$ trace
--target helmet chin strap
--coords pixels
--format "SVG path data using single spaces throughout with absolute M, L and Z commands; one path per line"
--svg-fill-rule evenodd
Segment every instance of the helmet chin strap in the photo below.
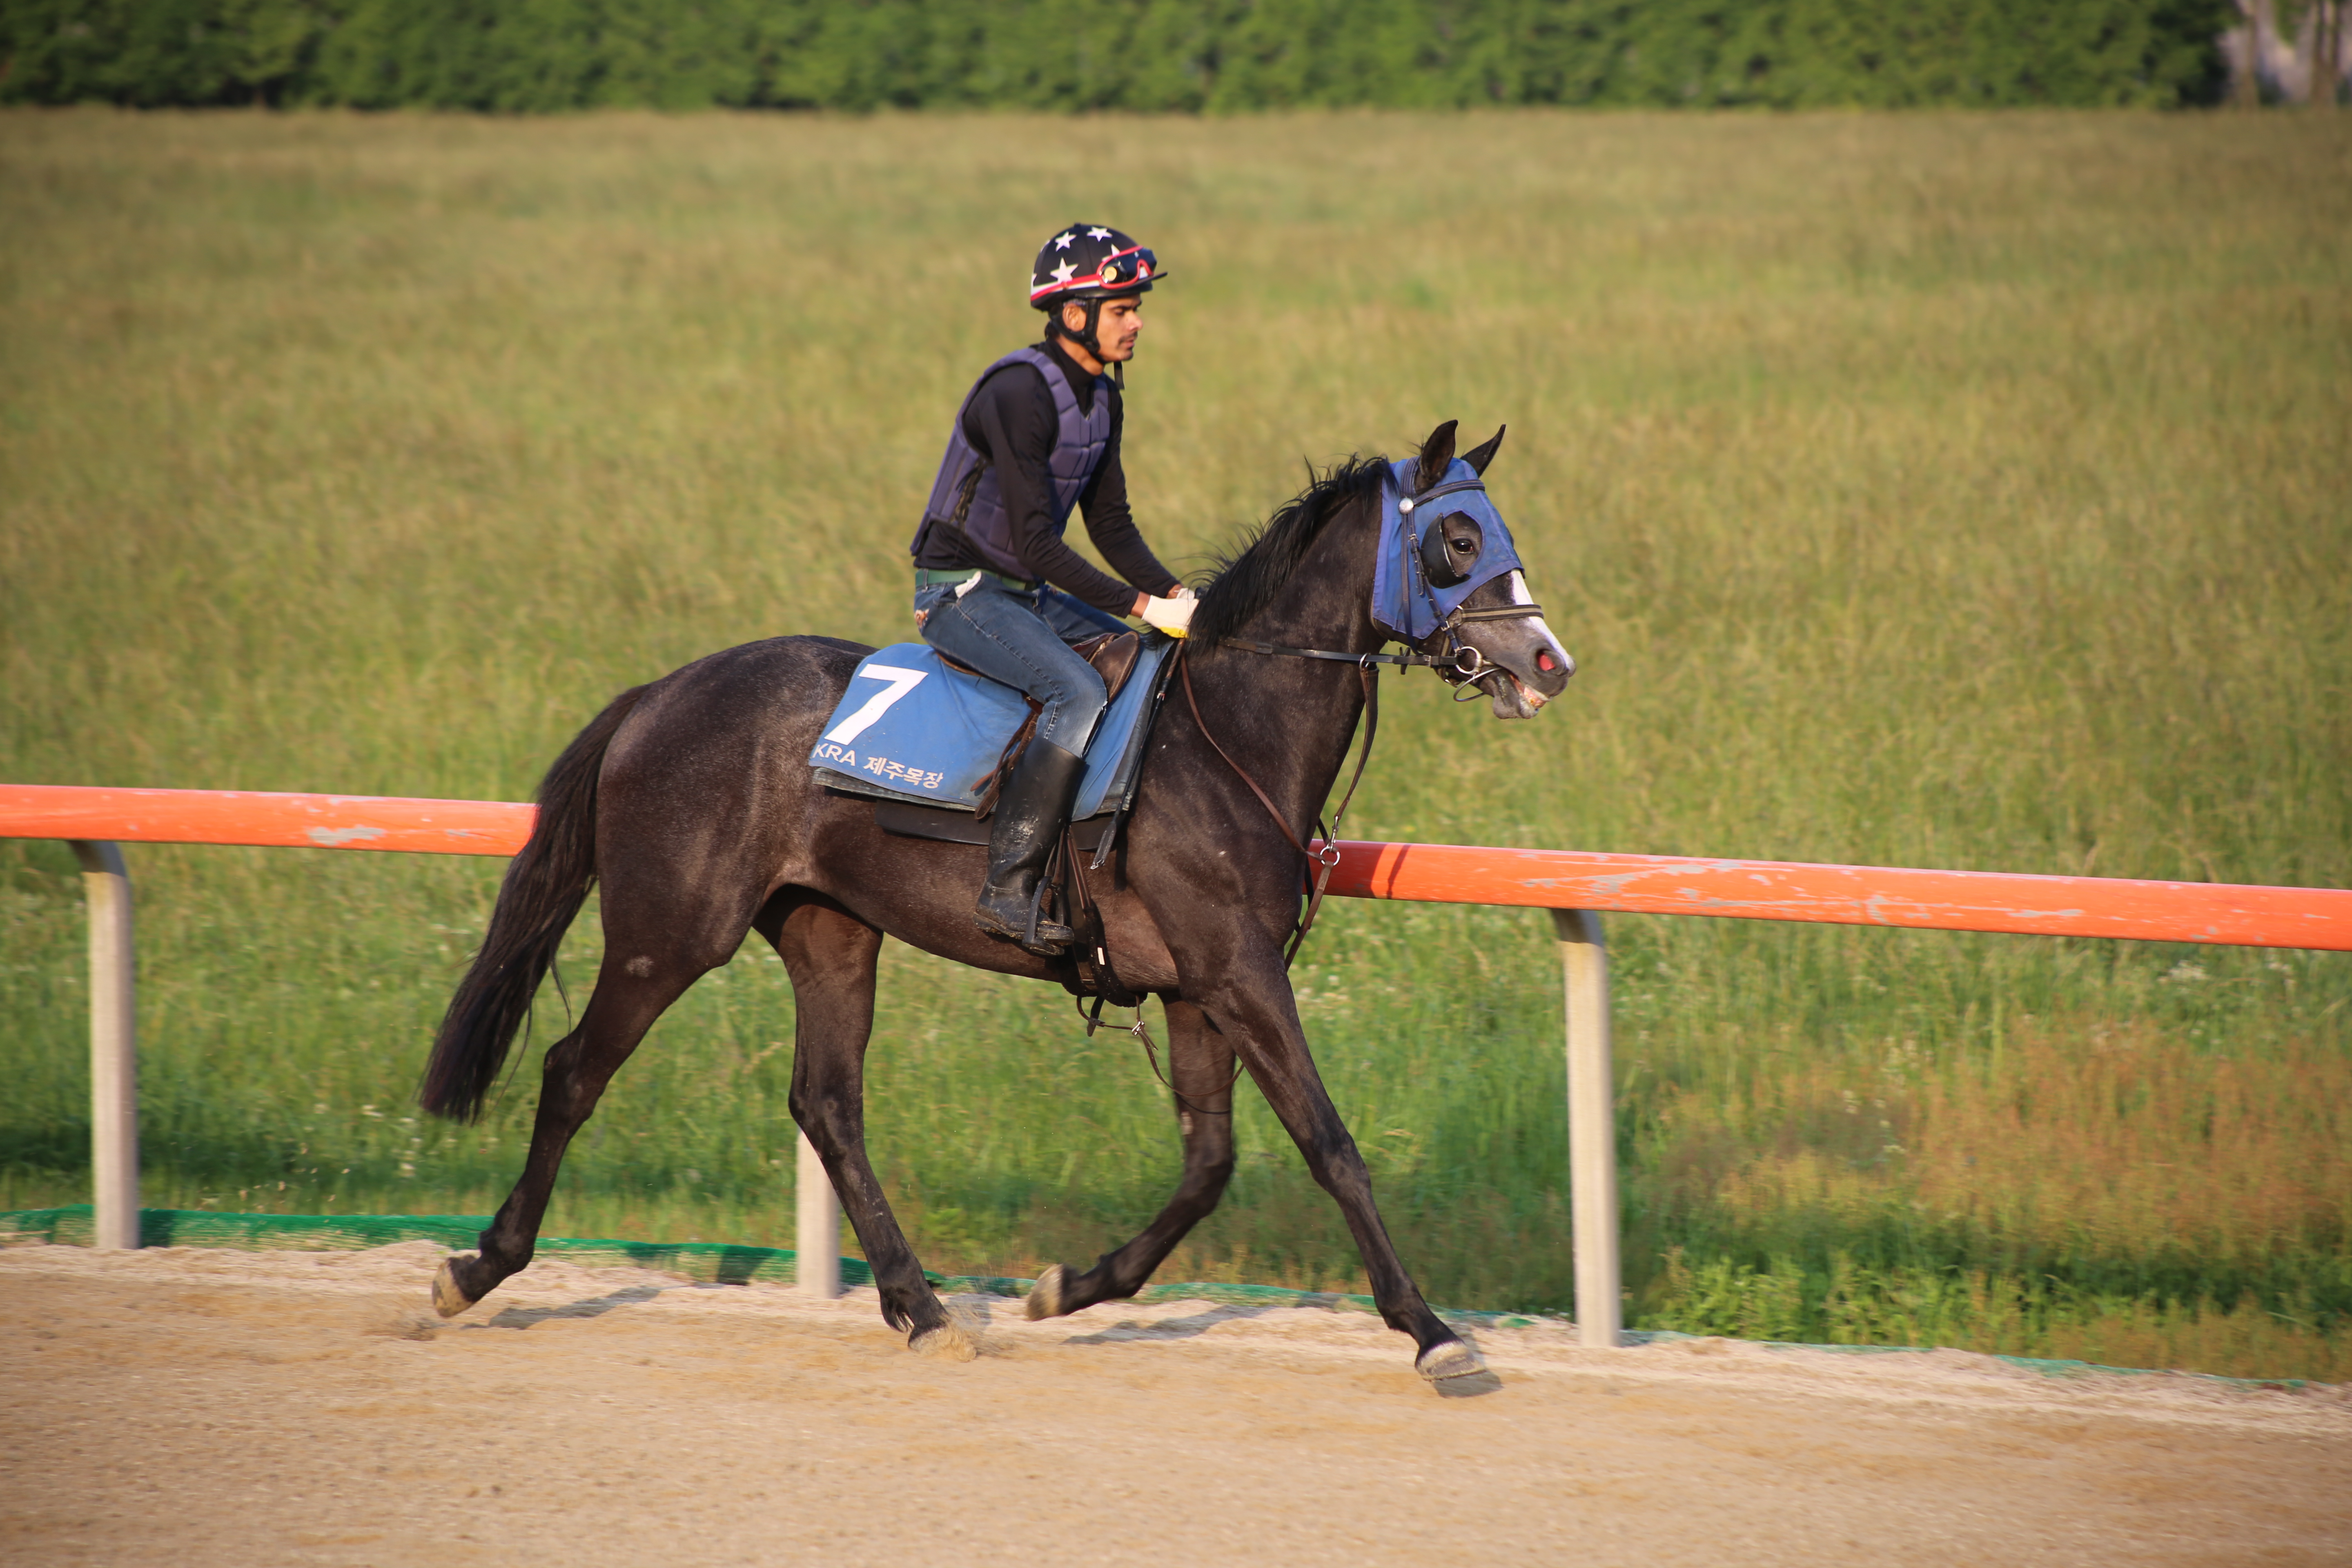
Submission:
M 1085 312 L 1084 329 L 1076 332 L 1070 331 L 1058 308 L 1052 313 L 1049 320 L 1053 331 L 1079 344 L 1100 364 L 1108 365 L 1116 386 L 1124 391 L 1123 364 L 1109 363 L 1105 360 L 1097 334 L 1100 310 L 1105 302 L 1104 296 L 1066 302 L 1080 305 Z

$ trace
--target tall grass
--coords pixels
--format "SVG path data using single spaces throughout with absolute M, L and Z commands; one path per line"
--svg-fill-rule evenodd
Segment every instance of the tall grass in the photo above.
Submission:
M 784 631 L 907 637 L 902 548 L 955 395 L 1030 322 L 1008 279 L 1055 224 L 1099 215 L 1147 237 L 1173 266 L 1131 383 L 1129 467 L 1148 531 L 1191 563 L 1296 488 L 1300 459 L 1405 447 L 1442 416 L 1513 427 L 1493 476 L 1540 595 L 1585 666 L 1569 699 L 1530 725 L 1499 726 L 1424 682 L 1391 683 L 1381 755 L 1357 808 L 1367 837 L 2352 886 L 2351 130 L 2310 118 L 1335 116 L 1249 121 L 595 117 L 555 121 L 15 112 L 0 122 L 0 778 L 515 798 L 610 692 L 718 647 Z M 1704 1331 L 1953 1344 L 2267 1375 L 2351 1375 L 2346 958 L 2059 941 L 1613 918 L 1632 1318 Z M 532 1066 L 472 1130 L 418 1121 L 409 1099 L 433 1022 L 488 915 L 497 865 L 408 858 L 139 847 L 147 1201 L 248 1209 L 483 1212 L 511 1180 L 528 1126 Z M 1318 1058 L 1369 1157 L 1391 1227 L 1433 1300 L 1557 1308 L 1569 1300 L 1556 961 L 1539 922 L 1505 911 L 1353 905 L 1327 915 L 1297 975 Z M 873 1056 L 875 1152 L 929 1262 L 1015 1274 L 1123 1240 L 1172 1184 L 1176 1142 L 1163 1099 L 1124 1036 L 1080 1037 L 1059 996 L 890 949 Z M 791 999 L 772 956 L 748 948 L 666 1017 L 574 1148 L 550 1226 L 557 1233 L 789 1240 Z M 0 845 L 0 1205 L 73 1201 L 87 1181 L 78 887 L 62 847 Z M 1167 1272 L 1318 1286 L 1360 1283 L 1344 1227 L 1253 1097 L 1234 1194 Z M 598 935 L 583 920 L 565 969 L 592 975 Z

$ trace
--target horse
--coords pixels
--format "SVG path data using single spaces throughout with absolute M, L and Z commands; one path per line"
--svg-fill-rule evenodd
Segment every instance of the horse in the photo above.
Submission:
M 881 832 L 870 800 L 827 790 L 804 761 L 867 647 L 835 637 L 792 635 L 728 648 L 619 695 L 560 753 L 541 784 L 536 826 L 506 874 L 488 931 L 436 1035 L 417 1098 L 426 1111 L 459 1121 L 476 1119 L 591 884 L 601 882 L 605 954 L 577 1025 L 546 1051 L 530 1149 L 518 1181 L 471 1253 L 446 1258 L 431 1287 L 436 1310 L 454 1318 L 529 1264 L 563 1152 L 649 1027 L 699 976 L 728 963 L 752 931 L 774 947 L 789 974 L 796 1012 L 789 1109 L 821 1159 L 871 1268 L 884 1320 L 917 1352 L 969 1360 L 975 1349 L 932 1289 L 887 1199 L 864 1144 L 864 1070 L 884 934 L 958 964 L 1069 984 L 1072 963 L 984 935 L 971 921 L 986 849 Z M 1181 653 L 1181 689 L 1161 710 L 1109 876 L 1094 879 L 1103 942 L 1125 987 L 1160 997 L 1184 1163 L 1177 1189 L 1147 1228 L 1085 1270 L 1050 1267 L 1025 1301 L 1034 1320 L 1133 1296 L 1192 1226 L 1214 1209 L 1234 1171 L 1233 1087 L 1245 1069 L 1349 1225 L 1382 1321 L 1414 1342 L 1416 1371 L 1432 1381 L 1480 1374 L 1484 1363 L 1428 1306 L 1384 1230 L 1363 1160 L 1318 1076 L 1288 983 L 1286 944 L 1298 930 L 1307 847 L 1373 689 L 1374 659 L 1434 667 L 1502 719 L 1531 719 L 1575 669 L 1515 568 L 1476 587 L 1412 654 L 1382 654 L 1391 637 L 1370 616 L 1380 553 L 1408 478 L 1416 495 L 1461 472 L 1448 420 L 1403 464 L 1354 458 L 1316 475 L 1207 580 Z M 1451 514 L 1425 531 L 1418 561 L 1477 552 L 1477 529 Z M 1477 490 L 1503 436 L 1463 456 L 1473 475 L 1442 488 Z

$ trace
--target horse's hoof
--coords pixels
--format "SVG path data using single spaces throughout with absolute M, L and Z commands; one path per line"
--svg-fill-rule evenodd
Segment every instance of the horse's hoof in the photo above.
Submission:
M 1025 1316 L 1033 1321 L 1065 1315 L 1064 1304 L 1066 1272 L 1058 1263 L 1045 1270 L 1035 1282 L 1025 1301 Z
M 1486 1372 L 1486 1363 L 1476 1352 L 1461 1341 L 1446 1341 L 1432 1347 L 1417 1359 L 1414 1369 L 1422 1377 L 1433 1383 L 1458 1378 L 1475 1376 Z
M 968 1363 L 976 1358 L 977 1348 L 971 1337 L 955 1323 L 950 1323 L 913 1335 L 908 1342 L 909 1349 L 919 1355 L 957 1363 Z
M 475 1299 L 467 1298 L 457 1284 L 452 1259 L 444 1259 L 434 1278 L 431 1291 L 433 1303 L 438 1314 L 445 1319 L 456 1317 L 475 1304 Z

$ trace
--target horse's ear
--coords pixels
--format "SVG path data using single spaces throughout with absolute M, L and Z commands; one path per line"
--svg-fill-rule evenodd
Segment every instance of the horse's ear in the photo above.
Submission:
M 1484 443 L 1464 455 L 1464 459 L 1475 471 L 1483 476 L 1502 441 L 1507 428 L 1507 425 L 1499 427 L 1493 437 Z
M 1423 445 L 1420 454 L 1415 491 L 1426 490 L 1440 481 L 1454 458 L 1457 420 L 1447 420 L 1435 427 Z

